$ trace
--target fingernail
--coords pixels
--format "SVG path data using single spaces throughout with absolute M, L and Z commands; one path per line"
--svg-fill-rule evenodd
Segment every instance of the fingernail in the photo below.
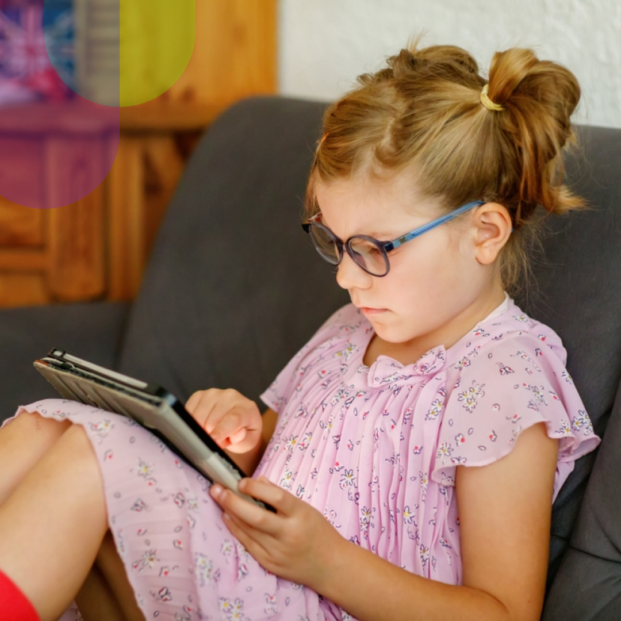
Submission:
M 214 484 L 211 489 L 212 489 L 212 495 L 217 498 L 222 494 L 223 488 L 218 484 Z
M 223 513 L 223 519 L 227 521 L 230 521 L 231 518 L 230 518 L 229 514 L 225 513 Z

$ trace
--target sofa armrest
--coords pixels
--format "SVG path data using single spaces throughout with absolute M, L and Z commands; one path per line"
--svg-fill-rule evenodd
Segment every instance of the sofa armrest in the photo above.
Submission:
M 75 355 L 106 367 L 115 368 L 129 309 L 131 302 L 89 302 L 0 309 L 0 422 L 12 416 L 19 405 L 24 405 L 43 398 L 59 396 L 54 389 L 33 367 L 32 361 L 43 356 L 53 347 L 64 349 Z

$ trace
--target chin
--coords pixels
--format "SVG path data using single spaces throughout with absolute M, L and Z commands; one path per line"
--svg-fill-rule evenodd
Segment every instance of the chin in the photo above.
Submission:
M 399 330 L 385 325 L 373 323 L 373 327 L 376 334 L 379 337 L 384 341 L 392 343 L 401 343 L 410 340 L 408 336 L 400 332 Z

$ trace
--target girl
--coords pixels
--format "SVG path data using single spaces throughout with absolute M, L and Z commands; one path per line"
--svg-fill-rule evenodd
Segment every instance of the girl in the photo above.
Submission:
M 562 184 L 561 150 L 573 137 L 569 119 L 579 99 L 579 86 L 570 71 L 520 48 L 495 54 L 486 83 L 472 57 L 460 48 L 440 45 L 418 50 L 415 44 L 392 57 L 378 73 L 359 75 L 357 87 L 328 108 L 308 183 L 306 229 L 321 256 L 335 266 L 338 284 L 349 291 L 352 301 L 329 318 L 261 396 L 269 408 L 262 417 L 256 405 L 235 390 L 210 389 L 193 393 L 186 407 L 252 477 L 240 483 L 241 490 L 277 507 L 271 514 L 206 481 L 151 434 L 122 416 L 67 400 L 47 399 L 21 407 L 1 434 L 4 479 L 0 491 L 0 564 L 3 588 L 21 618 L 56 619 L 75 597 L 84 619 L 476 619 L 534 621 L 541 615 L 548 558 L 551 504 L 578 459 L 600 443 L 566 367 L 566 351 L 555 331 L 522 313 L 510 296 L 528 267 L 526 250 L 536 231 L 535 206 L 560 214 L 585 205 Z

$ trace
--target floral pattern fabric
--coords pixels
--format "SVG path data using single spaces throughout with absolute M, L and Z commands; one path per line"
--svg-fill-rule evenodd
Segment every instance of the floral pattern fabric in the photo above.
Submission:
M 559 337 L 551 328 L 527 316 L 505 292 L 505 300 L 448 350 L 441 344 L 422 355 L 415 363 L 404 365 L 382 354 L 368 367 L 361 362 L 374 331 L 370 323 L 352 303 L 338 310 L 287 365 L 261 397 L 279 416 L 277 426 L 257 471 L 318 508 L 343 536 L 414 574 L 452 584 L 461 584 L 460 529 L 454 483 L 456 466 L 484 466 L 509 454 L 521 432 L 535 423 L 544 422 L 549 436 L 560 440 L 553 499 L 572 470 L 576 459 L 592 450 L 600 443 L 565 365 L 567 354 Z
M 253 476 L 263 475 L 320 510 L 342 536 L 413 573 L 450 584 L 461 584 L 460 530 L 454 484 L 456 467 L 489 464 L 510 452 L 522 430 L 544 421 L 549 436 L 560 439 L 554 498 L 579 457 L 600 444 L 579 395 L 565 367 L 567 353 L 555 331 L 526 316 L 506 293 L 504 302 L 448 350 L 440 344 L 407 366 L 381 354 L 369 368 L 361 361 L 374 332 L 370 322 L 350 303 L 333 314 L 287 365 L 260 398 L 279 414 L 275 432 Z M 46 399 L 18 408 L 84 425 L 100 462 L 111 531 L 145 617 L 181 621 L 200 619 L 277 619 L 296 620 L 352 619 L 345 611 L 305 587 L 278 578 L 260 566 L 225 528 L 218 505 L 208 495 L 209 482 L 178 458 L 158 438 L 123 416 L 65 399 Z
M 222 511 L 208 493 L 210 482 L 184 462 L 157 437 L 130 419 L 99 408 L 64 399 L 44 399 L 19 408 L 16 416 L 23 411 L 37 411 L 42 415 L 83 425 L 91 441 L 100 464 L 110 529 L 138 603 L 146 619 L 162 621 L 245 621 L 261 619 L 324 620 L 317 593 L 300 585 L 278 578 L 258 564 L 228 530 L 222 519 Z M 61 617 L 62 621 L 77 621 L 82 619 L 74 603 Z

